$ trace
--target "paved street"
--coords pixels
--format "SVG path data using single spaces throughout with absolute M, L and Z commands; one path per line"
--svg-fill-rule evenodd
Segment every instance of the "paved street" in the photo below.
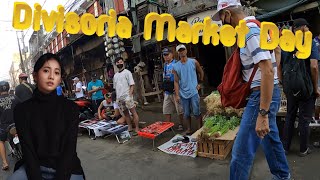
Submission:
M 213 160 L 199 157 L 194 158 L 169 155 L 159 151 L 156 152 L 152 151 L 152 141 L 135 137 L 130 141 L 124 144 L 118 144 L 115 138 L 111 137 L 104 139 L 91 140 L 86 136 L 81 136 L 78 141 L 78 153 L 88 180 L 102 180 L 106 179 L 111 180 L 152 180 L 173 179 L 194 180 L 199 179 L 204 180 L 219 179 L 223 180 L 228 179 L 230 156 L 224 161 Z M 292 153 L 288 156 L 293 179 L 298 180 L 320 180 L 320 173 L 318 173 L 320 158 L 320 150 L 316 149 L 314 153 L 302 159 L 296 155 L 298 152 L 298 142 L 295 142 Z M 271 177 L 263 152 L 259 149 L 253 168 L 251 178 L 253 180 L 269 180 Z M 145 108 L 144 113 L 140 113 L 141 121 L 145 121 L 149 123 L 163 119 L 159 109 L 155 114 Z M 172 132 L 167 132 L 156 142 L 158 146 L 172 138 Z M 0 180 L 5 179 L 10 174 L 7 172 L 0 172 Z M 11 159 L 11 166 L 14 163 Z

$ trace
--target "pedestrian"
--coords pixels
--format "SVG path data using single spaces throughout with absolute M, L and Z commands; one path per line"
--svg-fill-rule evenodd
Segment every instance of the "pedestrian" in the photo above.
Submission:
M 175 63 L 173 67 L 174 78 L 175 94 L 176 101 L 182 104 L 183 109 L 184 113 L 184 118 L 187 122 L 187 126 L 186 135 L 192 135 L 191 126 L 191 110 L 198 123 L 198 129 L 200 129 L 202 125 L 202 116 L 200 110 L 200 97 L 198 92 L 201 86 L 204 77 L 204 73 L 198 61 L 194 59 L 187 57 L 187 50 L 185 45 L 181 44 L 176 47 L 176 51 L 179 53 L 180 61 Z M 199 82 L 197 77 L 199 76 Z
M 2 160 L 2 170 L 6 171 L 9 170 L 9 166 L 8 162 L 6 158 L 7 154 L 6 155 L 5 141 L 7 141 L 8 129 L 9 125 L 13 124 L 14 121 L 13 116 L 13 111 L 15 107 L 19 102 L 18 98 L 14 95 L 10 95 L 9 92 L 10 86 L 8 82 L 4 81 L 0 81 L 0 156 Z
M 27 74 L 23 73 L 22 72 L 19 76 L 19 83 L 20 83 L 15 89 L 15 95 L 19 98 L 21 102 L 23 102 L 31 98 L 34 90 L 35 89 L 34 85 L 31 84 L 27 82 L 28 76 Z
M 133 132 L 133 136 L 136 136 L 139 130 L 139 117 L 136 111 L 135 106 L 134 99 L 133 101 L 134 85 L 135 85 L 132 74 L 129 70 L 125 69 L 124 62 L 123 58 L 119 57 L 117 57 L 115 63 L 116 61 L 116 65 L 119 70 L 114 76 L 113 81 L 114 89 L 116 90 L 117 104 L 122 112 L 125 118 L 128 125 L 128 130 L 132 132 L 132 125 L 129 112 L 131 112 L 133 116 L 133 120 L 135 125 L 135 131 Z
M 57 95 L 56 88 L 61 81 L 61 74 L 63 74 L 63 68 L 60 60 L 58 56 L 50 53 L 46 53 L 37 60 L 34 66 L 33 76 L 37 87 L 34 91 L 34 96 L 29 100 L 22 103 L 18 104 L 14 110 L 14 119 L 21 144 L 23 159 L 16 163 L 15 171 L 8 180 L 25 180 L 29 179 L 36 180 L 48 179 L 71 180 L 84 180 L 84 174 L 76 151 L 77 143 L 77 138 L 79 119 L 79 110 L 76 104 L 72 101 Z
M 176 111 L 179 117 L 179 120 L 178 131 L 183 131 L 183 109 L 180 102 L 177 101 L 174 92 L 174 80 L 173 67 L 174 65 L 177 61 L 173 58 L 173 54 L 171 50 L 167 48 L 164 48 L 162 52 L 163 57 L 165 61 L 164 65 L 163 82 L 164 96 L 163 109 L 163 113 L 165 116 L 165 121 L 170 122 L 171 122 L 171 115 Z
M 71 91 L 74 92 L 77 99 L 84 98 L 84 94 L 82 86 L 82 82 L 80 81 L 78 77 L 74 77 L 76 78 L 73 78 L 74 84 L 73 83 L 74 87 L 74 90 Z
M 276 122 L 276 115 L 279 109 L 280 103 L 280 90 L 278 86 L 278 82 L 275 53 L 273 51 L 263 50 L 260 47 L 260 28 L 255 20 L 255 16 L 247 16 L 243 9 L 239 0 L 219 0 L 217 7 L 217 14 L 213 15 L 215 20 L 217 16 L 222 22 L 222 24 L 227 24 L 233 26 L 234 28 L 238 25 L 240 20 L 245 20 L 250 31 L 246 35 L 245 42 L 246 46 L 240 49 L 240 55 L 241 63 L 243 68 L 242 73 L 243 80 L 248 82 L 253 71 L 254 67 L 258 68 L 254 76 L 251 86 L 251 92 L 242 117 L 240 128 L 234 143 L 232 151 L 232 157 L 230 165 L 230 180 L 241 179 L 239 180 L 249 179 L 251 169 L 257 149 L 261 145 L 266 157 L 269 167 L 274 179 L 285 180 L 290 179 L 290 175 L 289 168 L 283 147 L 279 137 L 279 134 Z
M 94 113 L 97 113 L 98 109 L 99 106 L 104 99 L 102 91 L 104 89 L 104 85 L 102 81 L 98 79 L 97 80 L 97 75 L 98 74 L 94 73 L 91 75 L 92 81 L 89 82 L 88 87 L 88 93 L 91 94 L 92 105 Z
M 320 113 L 320 100 L 319 96 L 316 100 L 315 107 L 316 105 L 315 110 L 315 120 L 316 122 L 314 123 L 320 123 L 319 115 Z M 319 35 L 314 38 L 313 40 L 318 50 L 318 51 L 320 55 L 320 32 Z M 320 88 L 320 73 L 318 73 L 319 77 L 318 75 L 318 88 Z M 320 65 L 320 64 L 318 64 L 318 70 Z M 320 146 L 320 143 L 319 145 L 317 144 L 316 143 L 316 147 L 317 145 Z
M 315 107 L 315 101 L 317 97 L 319 97 L 320 93 L 318 89 L 318 66 L 319 54 L 318 49 L 315 42 L 313 40 L 312 45 L 311 55 L 306 59 L 302 61 L 295 57 L 295 52 L 283 52 L 281 56 L 281 65 L 283 76 L 282 82 L 284 86 L 288 88 L 288 90 L 284 89 L 287 99 L 287 110 L 285 126 L 284 143 L 284 147 L 287 154 L 290 150 L 292 137 L 293 137 L 294 126 L 297 115 L 298 108 L 299 110 L 299 121 L 300 143 L 300 151 L 299 155 L 303 157 L 311 153 L 309 146 L 309 138 L 310 130 L 309 125 L 313 118 L 313 114 Z M 304 33 L 309 31 L 308 25 L 309 26 L 308 22 L 304 18 L 300 18 L 293 21 L 293 31 L 295 32 L 300 30 Z M 295 76 L 301 77 L 302 81 L 301 83 L 295 80 L 292 80 L 292 75 L 297 75 Z M 300 89 L 296 89 L 297 84 L 305 83 Z M 291 65 L 293 62 L 297 62 L 299 69 Z M 304 95 L 304 89 L 309 90 L 307 95 Z M 296 72 L 290 76 L 290 72 L 294 69 Z M 304 70 L 302 74 L 298 74 L 300 69 Z

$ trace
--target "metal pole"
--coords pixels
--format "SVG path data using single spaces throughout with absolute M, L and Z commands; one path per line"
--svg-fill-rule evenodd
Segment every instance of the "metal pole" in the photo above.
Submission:
M 20 59 L 20 66 L 22 70 L 23 73 L 25 73 L 25 69 L 23 60 L 22 55 L 20 44 L 18 34 L 18 32 L 16 32 L 17 40 L 19 49 Z

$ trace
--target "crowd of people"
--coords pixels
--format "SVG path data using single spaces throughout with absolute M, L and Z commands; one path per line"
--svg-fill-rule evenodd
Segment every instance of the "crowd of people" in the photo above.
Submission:
M 260 49 L 260 25 L 254 16 L 247 16 L 240 2 L 236 0 L 219 0 L 215 17 L 221 20 L 223 24 L 228 24 L 234 27 L 238 25 L 240 20 L 246 20 L 250 30 L 246 37 L 246 46 L 240 49 L 240 56 L 242 67 L 243 80 L 248 82 L 252 73 L 257 69 L 250 85 L 250 95 L 243 114 L 238 134 L 233 146 L 230 168 L 230 179 L 249 179 L 251 169 L 257 149 L 261 144 L 274 179 L 290 179 L 291 175 L 286 155 L 290 153 L 290 149 L 296 115 L 299 109 L 300 156 L 304 157 L 311 153 L 309 142 L 310 131 L 309 125 L 312 120 L 318 122 L 319 116 L 320 92 L 318 88 L 319 75 L 318 67 L 320 44 L 320 36 L 314 38 L 310 57 L 302 62 L 295 55 L 296 51 L 290 52 L 281 51 L 279 47 L 272 51 Z M 63 90 L 62 78 L 63 70 L 59 57 L 50 53 L 41 56 L 35 64 L 33 75 L 36 86 L 27 82 L 28 75 L 22 73 L 19 77 L 20 84 L 15 88 L 15 95 L 9 94 L 10 87 L 8 82 L 0 82 L 0 153 L 2 161 L 2 170 L 9 170 L 9 165 L 7 161 L 4 143 L 6 139 L 8 125 L 15 122 L 23 153 L 23 159 L 16 163 L 15 171 L 9 179 L 26 179 L 39 180 L 43 178 L 80 180 L 86 178 L 77 154 L 76 149 L 79 118 L 79 110 L 73 102 L 62 96 L 66 94 Z M 203 84 L 204 73 L 198 61 L 187 56 L 187 49 L 185 45 L 181 44 L 175 48 L 180 60 L 174 59 L 174 52 L 168 48 L 162 49 L 162 55 L 165 62 L 163 69 L 163 87 L 164 93 L 163 112 L 166 121 L 172 121 L 172 115 L 177 113 L 179 119 L 178 130 L 185 131 L 186 135 L 191 135 L 191 114 L 195 117 L 199 129 L 202 125 L 202 115 L 200 109 L 200 100 L 199 91 Z M 92 108 L 98 119 L 106 119 L 108 109 L 114 109 L 113 117 L 116 117 L 119 124 L 128 124 L 128 130 L 135 136 L 139 130 L 139 117 L 133 96 L 135 83 L 131 72 L 125 68 L 125 60 L 119 56 L 115 61 L 118 71 L 113 78 L 113 87 L 106 90 L 103 82 L 93 73 L 86 89 L 78 77 L 73 78 L 74 86 L 72 91 L 77 99 L 84 99 L 86 92 L 90 95 Z M 284 138 L 279 136 L 276 118 L 279 109 L 281 96 L 281 85 L 287 98 L 287 111 Z M 293 29 L 294 33 L 299 30 L 305 33 L 309 31 L 308 22 L 301 18 L 294 21 Z M 315 142 L 314 146 L 319 147 L 320 142 Z M 292 77 L 293 68 L 296 74 Z

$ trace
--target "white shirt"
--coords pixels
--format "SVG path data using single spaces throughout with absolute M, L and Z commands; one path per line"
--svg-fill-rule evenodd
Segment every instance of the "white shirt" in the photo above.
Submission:
M 106 108 L 109 107 L 113 107 L 114 105 L 112 102 L 108 104 L 106 100 L 103 100 L 102 102 L 104 107 Z
M 133 78 L 132 74 L 129 70 L 125 69 L 121 72 L 117 72 L 114 76 L 113 81 L 114 85 L 114 89 L 116 89 L 117 100 L 118 99 L 126 99 L 128 96 L 129 98 L 130 86 L 135 84 Z
M 76 98 L 80 98 L 84 96 L 83 90 L 82 87 L 82 83 L 79 81 L 76 85 L 76 90 L 79 89 L 80 89 L 80 92 L 75 92 Z
M 260 61 L 265 60 L 271 60 L 272 64 L 274 68 L 274 84 L 278 84 L 277 70 L 277 66 L 274 51 L 264 50 L 263 51 L 260 47 L 260 30 L 259 26 L 255 23 L 254 22 L 251 22 L 247 23 L 247 27 L 248 26 L 250 31 L 249 32 L 246 36 L 246 43 L 244 48 L 240 48 L 240 56 L 243 70 L 242 71 L 243 79 L 248 82 L 252 73 L 255 64 L 258 64 Z M 252 88 L 260 86 L 261 82 L 261 73 L 260 68 L 258 68 L 252 82 L 251 87 Z M 244 18 L 244 20 L 251 20 L 256 18 L 252 16 L 251 16 Z

